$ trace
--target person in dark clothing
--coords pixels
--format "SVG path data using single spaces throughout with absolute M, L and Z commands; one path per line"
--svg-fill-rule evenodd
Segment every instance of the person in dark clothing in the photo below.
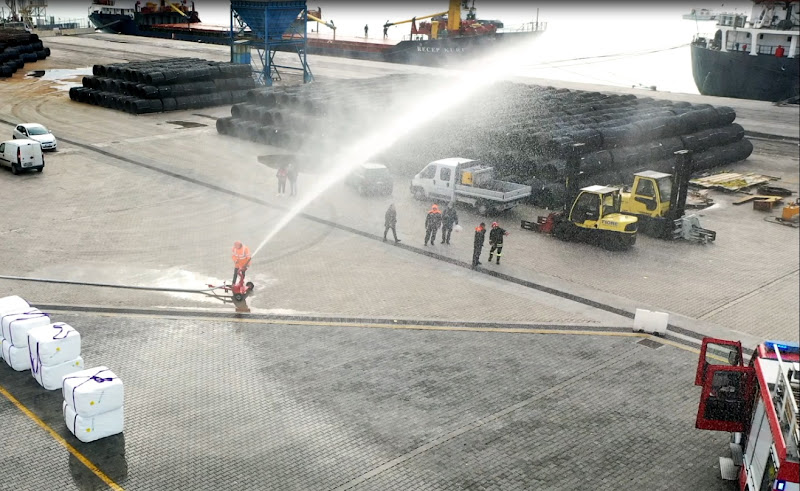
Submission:
M 383 35 L 384 39 L 386 39 L 388 35 L 389 21 L 388 19 L 387 21 L 383 27 Z
M 368 25 L 366 25 L 364 26 L 364 30 L 365 38 L 369 37 L 368 36 Z
M 283 196 L 285 193 L 286 182 L 288 173 L 286 167 L 282 165 L 279 168 L 276 174 L 278 181 L 278 196 Z
M 496 262 L 499 266 L 502 252 L 504 235 L 505 236 L 509 235 L 509 233 L 499 226 L 497 222 L 492 222 L 492 229 L 489 235 L 489 241 L 490 247 L 489 262 L 491 263 L 493 255 L 496 249 L 497 258 Z
M 485 235 L 486 230 L 483 222 L 475 229 L 474 245 L 473 254 L 472 267 L 475 268 L 479 265 L 482 264 L 479 260 L 483 245 L 484 245 Z
M 392 230 L 395 242 L 398 243 L 402 240 L 397 238 L 396 229 L 396 221 L 397 221 L 395 205 L 391 203 L 385 214 L 385 228 L 383 240 L 385 243 L 387 240 L 387 234 L 390 229 Z
M 449 203 L 442 216 L 442 244 L 450 244 L 450 238 L 454 225 L 458 225 L 458 216 L 453 203 Z
M 434 246 L 437 232 L 442 222 L 442 215 L 437 204 L 433 204 L 426 218 L 425 224 L 426 230 L 425 242 L 424 245 L 427 246 L 429 242 Z
M 288 166 L 287 174 L 288 180 L 290 184 L 290 195 L 295 197 L 297 190 L 296 186 L 298 174 L 297 167 L 293 163 Z

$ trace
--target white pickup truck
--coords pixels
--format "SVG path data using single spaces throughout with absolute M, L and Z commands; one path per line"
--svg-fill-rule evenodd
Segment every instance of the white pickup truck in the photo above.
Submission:
M 483 165 L 474 160 L 463 158 L 445 158 L 430 163 L 412 179 L 410 189 L 413 195 L 419 200 L 430 199 L 465 203 L 474 207 L 480 214 L 511 209 L 531 194 L 531 187 L 524 185 L 494 179 L 494 171 L 493 167 Z

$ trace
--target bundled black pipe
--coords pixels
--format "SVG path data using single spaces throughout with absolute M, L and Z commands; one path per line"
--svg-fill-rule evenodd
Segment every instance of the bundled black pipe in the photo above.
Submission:
M 116 101 L 124 101 L 114 104 L 105 103 L 105 107 L 117 108 L 136 114 L 164 111 L 194 109 L 218 105 L 236 103 L 245 100 L 248 90 L 255 86 L 249 65 L 215 62 L 194 58 L 174 58 L 148 61 L 92 66 L 93 76 L 83 77 L 82 86 L 91 90 L 117 94 Z M 104 105 L 104 98 L 91 95 L 83 96 L 83 92 L 76 92 L 76 101 Z M 83 100 L 77 98 L 77 94 L 82 94 Z
M 33 63 L 37 61 L 42 60 L 50 56 L 50 49 L 45 47 L 36 34 L 31 34 L 26 31 L 19 29 L 0 27 L 0 78 L 6 78 L 12 76 L 18 69 L 23 67 L 25 63 Z
M 541 182 L 540 190 L 548 191 L 543 184 L 557 183 L 563 178 L 565 155 L 576 144 L 581 144 L 579 152 L 584 156 L 584 175 L 622 176 L 631 170 L 671 160 L 674 151 L 687 147 L 701 153 L 742 140 L 743 132 L 738 125 L 734 126 L 735 112 L 730 108 L 625 95 L 578 91 L 501 83 L 489 93 L 477 95 L 464 107 L 451 110 L 381 156 L 388 163 L 394 162 L 416 172 L 422 163 L 451 155 L 478 158 L 495 167 L 499 173 L 521 180 Z M 337 142 L 392 116 L 391 107 L 419 91 L 408 76 L 391 76 L 376 80 L 351 80 L 283 88 L 271 87 L 246 91 L 246 102 L 232 106 L 230 118 L 218 125 L 218 133 L 288 148 L 295 147 L 304 140 Z M 726 158 L 745 154 L 729 150 Z M 217 81 L 215 87 L 227 87 L 226 83 Z

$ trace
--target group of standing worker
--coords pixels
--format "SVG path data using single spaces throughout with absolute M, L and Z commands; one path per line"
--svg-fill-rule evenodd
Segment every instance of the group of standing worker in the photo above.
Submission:
M 450 244 L 450 239 L 454 226 L 458 224 L 458 216 L 453 204 L 448 204 L 445 209 L 444 214 L 440 211 L 437 204 L 433 204 L 426 217 L 425 225 L 426 231 L 424 246 L 435 244 L 436 236 L 440 226 L 442 229 L 442 237 L 441 244 Z
M 492 229 L 489 234 L 489 242 L 490 246 L 489 259 L 490 264 L 496 254 L 496 264 L 500 265 L 500 260 L 502 253 L 504 237 L 509 235 L 509 232 L 499 226 L 498 222 L 492 222 Z M 481 222 L 475 231 L 472 266 L 474 268 L 481 264 L 480 257 L 485 240 L 486 229 L 485 228 L 485 223 Z
M 435 245 L 436 237 L 440 226 L 442 230 L 441 244 L 449 245 L 453 229 L 459 224 L 458 215 L 453 204 L 448 204 L 443 213 L 437 204 L 433 204 L 427 214 L 425 221 L 425 229 L 424 246 Z M 496 264 L 500 264 L 504 242 L 504 237 L 510 234 L 497 223 L 493 221 L 489 235 L 489 263 L 496 257 Z M 481 265 L 480 258 L 485 241 L 486 229 L 483 221 L 475 230 L 472 264 L 473 268 Z M 387 242 L 387 235 L 390 229 L 396 243 L 400 242 L 396 232 L 397 214 L 395 205 L 391 204 L 385 214 L 385 225 L 383 241 Z

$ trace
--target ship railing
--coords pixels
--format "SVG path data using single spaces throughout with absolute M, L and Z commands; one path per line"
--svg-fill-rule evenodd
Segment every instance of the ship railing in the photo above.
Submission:
M 787 450 L 793 450 L 794 457 L 798 458 L 798 449 L 800 449 L 800 428 L 798 425 L 798 406 L 796 388 L 790 379 L 791 374 L 793 378 L 797 377 L 797 368 L 792 369 L 792 363 L 784 362 L 779 350 L 776 346 L 775 352 L 779 367 L 775 388 L 773 403 L 774 403 L 781 429 L 788 438 L 784 438 L 787 445 Z M 796 368 L 798 364 L 794 364 Z
M 545 31 L 547 28 L 547 22 L 529 22 L 523 24 L 511 27 L 504 27 L 496 31 L 501 33 L 505 32 L 528 32 Z
M 46 22 L 36 24 L 36 29 L 41 30 L 66 29 L 81 29 L 91 27 L 87 18 L 72 18 L 68 19 L 56 18 L 50 18 L 48 19 L 44 19 Z

